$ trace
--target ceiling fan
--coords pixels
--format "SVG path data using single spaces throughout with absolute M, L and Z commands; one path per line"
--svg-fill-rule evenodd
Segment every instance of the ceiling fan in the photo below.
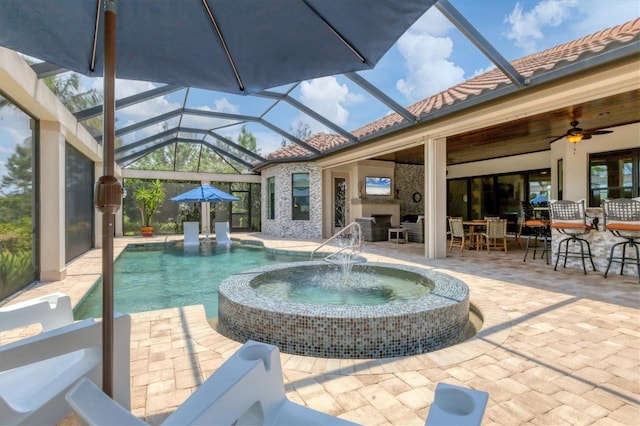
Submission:
M 596 130 L 586 131 L 578 127 L 579 122 L 574 120 L 569 124 L 572 126 L 564 135 L 557 137 L 553 137 L 557 139 L 556 140 L 564 136 L 569 142 L 576 143 L 583 140 L 591 139 L 593 135 L 599 135 L 613 133 L 613 130 Z

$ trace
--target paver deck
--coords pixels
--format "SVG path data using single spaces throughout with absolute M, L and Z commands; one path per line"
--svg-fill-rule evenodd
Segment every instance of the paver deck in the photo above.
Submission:
M 403 245 L 381 242 L 365 244 L 363 255 L 372 261 L 415 264 L 449 273 L 463 280 L 470 286 L 471 302 L 481 311 L 484 321 L 483 328 L 475 337 L 459 345 L 423 355 L 379 360 L 337 360 L 281 354 L 287 393 L 290 399 L 328 413 L 366 425 L 423 425 L 439 381 L 487 391 L 490 395 L 483 425 L 559 425 L 640 425 L 640 287 L 637 276 L 610 275 L 605 279 L 602 271 L 585 274 L 579 269 L 554 269 L 543 261 L 530 259 L 523 263 L 523 253 L 512 243 L 508 255 L 500 252 L 452 251 L 446 259 L 428 260 L 423 257 L 423 245 L 415 243 Z M 208 323 L 202 305 L 132 314 L 131 358 L 132 411 L 150 424 L 158 424 L 172 412 L 219 366 L 242 345 L 217 333 Z M 10 303 L 59 290 L 70 295 L 74 304 L 78 303 L 99 276 L 101 265 L 101 250 L 92 250 L 69 265 L 65 281 L 36 284 L 6 303 Z M 233 238 L 261 240 L 266 246 L 290 250 L 312 250 L 320 242 L 278 239 L 258 234 L 232 234 Z M 118 238 L 115 242 L 116 256 L 129 243 L 141 243 L 141 238 Z M 72 414 L 61 423 L 66 425 L 79 424 Z

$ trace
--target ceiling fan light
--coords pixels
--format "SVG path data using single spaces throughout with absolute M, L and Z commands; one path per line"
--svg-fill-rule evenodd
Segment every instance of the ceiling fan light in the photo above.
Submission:
M 572 143 L 576 143 L 581 141 L 583 138 L 584 137 L 582 133 L 570 133 L 566 135 L 567 140 Z

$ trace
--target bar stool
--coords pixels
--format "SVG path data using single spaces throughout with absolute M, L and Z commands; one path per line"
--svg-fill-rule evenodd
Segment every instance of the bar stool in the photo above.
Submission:
M 605 279 L 613 263 L 621 263 L 620 275 L 624 275 L 624 268 L 625 264 L 636 265 L 638 269 L 639 283 L 640 281 L 640 252 L 639 248 L 640 244 L 640 206 L 640 198 L 636 199 L 616 199 L 604 200 L 603 207 L 604 225 L 606 230 L 610 231 L 615 236 L 626 240 L 613 244 L 611 248 L 608 265 L 604 275 Z M 615 256 L 614 252 L 618 246 L 621 248 L 621 256 Z M 627 255 L 627 248 L 634 250 L 635 256 Z
M 541 259 L 546 256 L 546 263 L 549 264 L 549 254 L 551 251 L 551 233 L 549 225 L 550 223 L 548 219 L 544 218 L 535 218 L 532 206 L 527 202 L 523 201 L 521 204 L 521 214 L 523 219 L 522 226 L 530 229 L 530 232 L 526 235 L 527 239 L 523 261 L 525 263 L 530 249 L 533 251 L 533 259 L 535 259 L 538 250 L 541 250 Z M 542 240 L 542 245 L 540 248 L 538 244 L 539 239 Z M 532 247 L 531 245 L 531 239 L 534 239 Z
M 585 259 L 589 259 L 594 271 L 596 270 L 591 251 L 589 241 L 581 237 L 588 234 L 597 224 L 596 219 L 590 224 L 586 224 L 586 216 L 584 200 L 575 201 L 561 200 L 550 202 L 550 208 L 551 228 L 555 229 L 568 237 L 559 241 L 557 255 L 554 270 L 557 270 L 557 266 L 561 257 L 565 257 L 563 267 L 566 267 L 568 257 L 579 258 L 582 260 L 582 264 L 585 275 L 587 274 Z M 580 245 L 580 251 L 569 251 L 569 243 Z M 564 253 L 562 249 L 564 243 Z
M 549 264 L 549 254 L 551 251 L 551 233 L 548 220 L 542 219 L 534 219 L 523 222 L 523 225 L 533 229 L 533 233 L 527 236 L 527 240 L 525 248 L 525 254 L 523 260 L 525 263 L 530 249 L 533 251 L 533 259 L 536 259 L 537 252 L 541 251 L 540 259 L 546 257 L 546 263 Z M 530 248 L 530 241 L 533 236 L 534 241 L 533 244 Z M 542 245 L 539 245 L 539 241 L 541 241 Z

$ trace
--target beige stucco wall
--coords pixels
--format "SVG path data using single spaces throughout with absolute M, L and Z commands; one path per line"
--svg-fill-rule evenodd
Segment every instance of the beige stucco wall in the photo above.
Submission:
M 581 141 L 574 145 L 563 138 L 551 144 L 549 166 L 552 172 L 552 198 L 557 198 L 557 189 L 558 175 L 557 164 L 559 159 L 563 159 L 564 176 L 563 181 L 563 199 L 568 200 L 588 199 L 589 171 L 588 163 L 589 154 L 596 153 L 621 150 L 640 147 L 640 122 L 610 129 L 614 133 L 594 136 L 590 139 Z

